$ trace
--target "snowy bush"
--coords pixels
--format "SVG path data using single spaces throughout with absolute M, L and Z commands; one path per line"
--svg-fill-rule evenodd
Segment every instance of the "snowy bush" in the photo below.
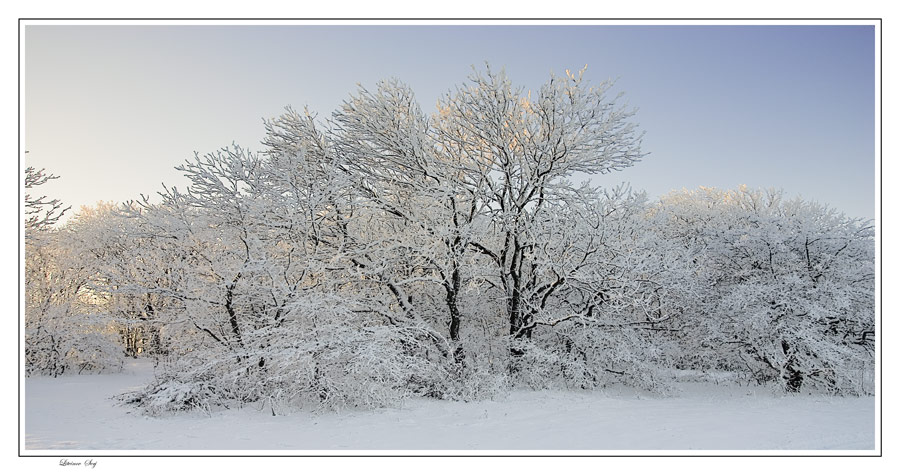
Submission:
M 522 356 L 514 359 L 514 382 L 533 389 L 592 389 L 621 384 L 661 394 L 670 393 L 673 389 L 668 363 L 661 356 L 653 335 L 639 329 L 624 327 L 614 329 L 572 324 L 558 330 L 545 338 L 537 337 L 528 343 Z
M 208 409 L 216 407 L 238 407 L 253 403 L 280 412 L 302 407 L 321 409 L 389 406 L 411 396 L 445 397 L 449 393 L 447 371 L 440 361 L 429 357 L 428 335 L 419 328 L 386 326 L 368 321 L 366 317 L 355 314 L 339 301 L 325 297 L 313 298 L 306 302 L 297 302 L 281 326 L 243 333 L 243 349 L 214 345 L 192 349 L 183 356 L 160 366 L 154 383 L 134 397 L 133 401 L 152 413 L 177 410 Z
M 44 309 L 39 321 L 32 320 L 25 328 L 25 368 L 26 376 L 42 375 L 55 376 L 73 373 L 77 374 L 121 371 L 124 361 L 122 349 L 118 344 L 115 331 L 110 329 L 107 320 L 90 315 L 73 315 L 65 308 L 55 306 Z

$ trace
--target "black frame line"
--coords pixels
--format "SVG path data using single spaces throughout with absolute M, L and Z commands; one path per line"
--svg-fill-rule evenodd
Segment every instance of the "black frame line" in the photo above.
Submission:
M 528 17 L 368 17 L 358 18 L 336 17 L 289 18 L 267 17 L 250 18 L 232 17 L 200 18 L 155 17 L 151 18 L 117 17 L 19 17 L 18 23 L 17 54 L 18 91 L 17 106 L 18 117 L 17 162 L 20 174 L 23 159 L 21 130 L 22 126 L 22 51 L 23 21 L 203 21 L 347 21 L 351 24 L 330 26 L 362 26 L 351 23 L 365 21 L 395 21 L 402 22 L 425 21 L 644 21 L 652 22 L 677 21 L 700 21 L 704 22 L 723 21 L 868 21 L 877 22 L 879 54 L 876 60 L 879 67 L 879 138 L 877 151 L 879 176 L 878 214 L 877 218 L 879 267 L 878 282 L 883 282 L 883 232 L 882 219 L 883 197 L 883 167 L 881 158 L 883 147 L 883 98 L 881 94 L 883 87 L 883 52 L 882 31 L 883 17 L 846 18 L 824 17 L 798 18 L 757 17 L 745 18 L 721 17 L 660 18 L 628 17 L 605 18 L 563 17 L 532 18 Z M 299 454 L 247 455 L 225 454 L 143 455 L 123 454 L 98 455 L 68 454 L 22 454 L 22 347 L 23 301 L 21 297 L 24 284 L 20 271 L 18 277 L 18 329 L 17 362 L 19 366 L 17 386 L 18 390 L 18 458 L 54 458 L 79 456 L 113 458 L 537 458 L 757 458 L 883 458 L 883 385 L 879 384 L 879 436 L 877 454 L 720 454 L 490 454 Z M 18 252 L 23 253 L 22 212 L 23 187 L 20 176 L 18 184 Z M 883 381 L 882 322 L 878 319 L 877 343 L 879 370 L 879 381 Z M 883 291 L 878 296 L 879 309 L 883 309 Z M 398 25 L 368 25 L 373 26 L 402 26 Z M 475 26 L 503 26 L 499 25 L 470 25 Z M 436 25 L 408 25 L 413 26 L 440 26 Z M 238 25 L 215 25 L 220 26 L 242 26 Z

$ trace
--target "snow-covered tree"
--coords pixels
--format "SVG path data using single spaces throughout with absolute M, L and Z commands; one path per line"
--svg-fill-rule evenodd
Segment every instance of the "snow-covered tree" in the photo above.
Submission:
M 866 393 L 871 372 L 874 352 L 874 253 L 873 230 L 869 223 L 849 218 L 821 205 L 797 199 L 787 201 L 781 192 L 754 190 L 742 187 L 734 192 L 709 189 L 671 194 L 660 202 L 659 211 L 669 218 L 668 238 L 696 248 L 696 275 L 707 288 L 696 314 L 695 343 L 705 350 L 698 353 L 721 368 L 746 371 L 759 381 L 777 381 L 787 392 L 810 388 L 843 393 Z
M 644 155 L 640 149 L 641 135 L 630 119 L 635 112 L 619 103 L 620 96 L 608 97 L 612 82 L 591 86 L 583 81 L 583 72 L 567 74 L 565 78 L 552 76 L 533 98 L 521 88 L 514 87 L 504 72 L 496 73 L 488 68 L 486 72 L 476 72 L 470 78 L 470 84 L 458 88 L 440 102 L 436 121 L 437 135 L 442 150 L 463 170 L 458 175 L 476 203 L 484 207 L 483 214 L 491 230 L 490 238 L 471 242 L 469 246 L 491 260 L 495 287 L 502 290 L 512 355 L 521 355 L 520 340 L 531 338 L 537 312 L 565 283 L 564 277 L 546 269 L 536 260 L 540 249 L 548 250 L 548 224 L 571 226 L 552 219 L 559 206 L 583 199 L 583 191 L 571 185 L 572 174 L 600 174 L 630 166 Z
M 75 233 L 68 229 L 55 227 L 59 220 L 71 207 L 64 207 L 60 199 L 49 199 L 45 196 L 33 197 L 32 189 L 59 177 L 27 166 L 24 179 L 25 233 L 25 298 L 24 302 L 25 324 L 25 375 L 50 375 L 55 377 L 68 372 L 91 372 L 122 369 L 121 348 L 117 346 L 114 327 L 102 311 L 103 299 L 91 290 L 96 276 L 92 260 L 84 258 Z
M 460 335 L 463 317 L 460 307 L 466 277 L 464 268 L 472 259 L 465 254 L 476 233 L 475 220 L 485 210 L 471 186 L 472 178 L 459 162 L 460 158 L 443 150 L 432 122 L 421 112 L 412 91 L 405 85 L 395 80 L 381 82 L 374 93 L 361 88 L 357 95 L 351 97 L 334 116 L 338 129 L 337 147 L 344 167 L 353 181 L 360 204 L 372 210 L 367 232 L 371 237 L 367 250 L 381 238 L 377 251 L 368 251 L 360 258 L 368 261 L 367 268 L 390 269 L 389 273 L 379 271 L 379 278 L 396 301 L 410 316 L 415 315 L 445 329 L 456 365 L 464 364 L 464 350 Z
M 41 228 L 26 233 L 25 273 L 25 369 L 27 375 L 41 374 L 55 376 L 72 372 L 118 371 L 122 366 L 122 348 L 117 341 L 117 328 L 107 312 L 107 300 L 95 291 L 96 271 L 95 262 L 85 256 L 78 237 L 72 230 Z
M 89 290 L 102 305 L 99 309 L 111 323 L 117 327 L 126 356 L 135 357 L 147 353 L 165 353 L 164 343 L 158 318 L 169 303 L 165 298 L 150 292 L 141 292 L 136 289 L 158 286 L 169 277 L 168 261 L 154 247 L 155 235 L 148 235 L 147 230 L 141 228 L 134 214 L 138 212 L 133 203 L 122 205 L 101 202 L 94 207 L 83 207 L 64 227 L 69 233 L 69 243 L 76 248 L 82 261 L 91 268 L 93 277 L 88 284 Z
M 557 276 L 559 288 L 532 308 L 534 318 L 530 326 L 534 332 L 530 345 L 536 350 L 525 356 L 531 368 L 542 373 L 532 384 L 563 382 L 568 386 L 588 388 L 619 382 L 653 390 L 664 390 L 670 386 L 667 371 L 673 365 L 668 356 L 671 343 L 683 326 L 682 318 L 695 291 L 692 279 L 685 279 L 685 250 L 672 246 L 656 232 L 654 217 L 649 214 L 645 195 L 622 186 L 602 192 L 583 193 L 593 198 L 577 204 L 555 205 L 552 219 L 560 222 L 533 231 L 550 237 L 534 254 L 533 260 L 545 273 Z

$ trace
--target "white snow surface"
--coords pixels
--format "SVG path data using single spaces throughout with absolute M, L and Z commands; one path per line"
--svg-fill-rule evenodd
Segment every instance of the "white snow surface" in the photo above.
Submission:
M 678 395 L 656 396 L 624 389 L 583 392 L 561 391 L 518 391 L 491 401 L 463 402 L 412 399 L 395 408 L 321 413 L 301 410 L 275 417 L 268 408 L 250 407 L 205 413 L 182 413 L 161 417 L 148 417 L 114 399 L 115 395 L 140 388 L 154 376 L 151 361 L 134 360 L 122 374 L 26 378 L 25 383 L 23 445 L 25 454 L 54 454 L 71 451 L 102 451 L 112 454 L 122 451 L 266 451 L 435 451 L 683 451 L 820 451 L 864 451 L 859 455 L 870 455 L 875 448 L 875 399 L 803 395 L 779 396 L 766 387 L 684 383 Z

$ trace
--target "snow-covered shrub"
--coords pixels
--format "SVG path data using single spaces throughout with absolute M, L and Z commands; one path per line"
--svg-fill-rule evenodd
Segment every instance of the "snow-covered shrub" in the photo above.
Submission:
M 516 364 L 516 379 L 532 388 L 592 389 L 620 384 L 662 394 L 673 390 L 668 362 L 658 347 L 652 333 L 642 329 L 625 327 L 612 328 L 580 323 L 574 323 L 558 329 L 546 338 L 536 337 Z
M 287 411 L 298 408 L 333 409 L 352 407 L 376 407 L 389 406 L 414 395 L 440 397 L 449 393 L 448 367 L 428 355 L 431 344 L 426 329 L 389 326 L 369 321 L 366 316 L 353 312 L 336 299 L 320 296 L 295 304 L 282 325 L 243 333 L 243 349 L 214 344 L 194 349 L 183 356 L 159 367 L 155 382 L 131 399 L 151 413 L 178 410 L 206 409 L 254 404 L 273 407 L 273 411 Z
M 511 386 L 508 373 L 491 371 L 489 366 L 478 365 L 466 366 L 463 371 L 454 371 L 449 374 L 447 393 L 446 399 L 468 401 L 491 399 L 506 394 Z
M 57 376 L 70 373 L 80 374 L 85 373 L 116 372 L 122 369 L 124 361 L 122 348 L 118 343 L 115 331 L 109 327 L 108 321 L 104 318 L 91 315 L 73 314 L 65 307 L 53 306 L 44 309 L 38 321 L 32 320 L 25 328 L 25 368 L 26 376 L 42 375 Z

